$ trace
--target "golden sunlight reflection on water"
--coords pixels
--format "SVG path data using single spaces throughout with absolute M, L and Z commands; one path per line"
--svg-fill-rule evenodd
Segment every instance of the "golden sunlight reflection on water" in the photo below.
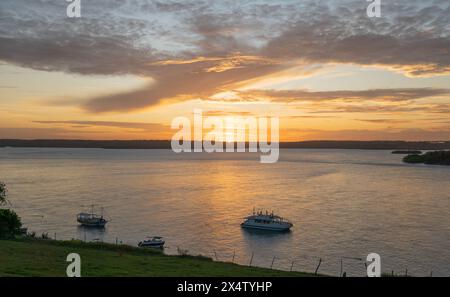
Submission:
M 275 164 L 260 164 L 258 154 L 197 154 L 177 155 L 168 150 L 39 149 L 0 148 L 1 179 L 7 183 L 11 200 L 28 228 L 38 233 L 47 232 L 53 237 L 56 231 L 57 238 L 74 238 L 114 242 L 118 240 L 133 245 L 148 236 L 160 235 L 165 237 L 167 246 L 166 253 L 176 254 L 177 247 L 230 262 L 235 252 L 235 262 L 247 264 L 254 252 L 253 265 L 269 267 L 275 255 L 274 268 L 289 270 L 293 260 L 295 270 L 315 271 L 318 256 L 324 259 L 319 272 L 337 275 L 340 269 L 340 257 L 365 257 L 372 252 L 381 254 L 383 271 L 395 271 L 402 273 L 407 267 L 410 274 L 421 275 L 450 275 L 450 168 L 401 164 L 401 156 L 391 155 L 389 151 L 332 150 L 281 150 L 280 161 Z M 241 230 L 240 224 L 245 216 L 251 213 L 253 207 L 272 210 L 294 222 L 292 232 L 282 234 Z M 104 206 L 106 213 L 111 219 L 105 230 L 87 230 L 77 226 L 75 215 L 93 203 Z M 346 261 L 343 268 L 350 275 L 363 275 L 364 263 Z

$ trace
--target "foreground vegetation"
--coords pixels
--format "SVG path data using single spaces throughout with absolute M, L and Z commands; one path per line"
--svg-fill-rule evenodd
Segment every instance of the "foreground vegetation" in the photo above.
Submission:
M 311 274 L 294 272 L 288 272 L 252 267 L 243 266 L 231 263 L 215 262 L 208 258 L 200 256 L 168 256 L 157 250 L 141 249 L 123 245 L 117 245 L 102 243 L 86 243 L 79 241 L 60 241 L 26 238 L 10 240 L 0 240 L 0 276 L 66 276 L 66 268 L 69 263 L 65 261 L 69 253 L 78 253 L 81 258 L 81 276 L 168 276 L 172 277 L 193 276 L 197 277 L 204 276 L 247 276 L 251 277 L 284 276 L 315 276 Z
M 435 151 L 433 152 L 428 152 L 424 154 L 411 154 L 403 158 L 403 161 L 407 163 L 417 164 L 424 163 L 422 164 L 435 165 L 450 165 L 450 151 Z
M 0 181 L 0 234 L 0 238 L 6 238 L 14 236 L 20 234 L 22 225 L 20 218 L 13 210 L 7 209 L 2 209 L 1 207 L 10 204 L 7 198 L 7 189 L 5 183 Z

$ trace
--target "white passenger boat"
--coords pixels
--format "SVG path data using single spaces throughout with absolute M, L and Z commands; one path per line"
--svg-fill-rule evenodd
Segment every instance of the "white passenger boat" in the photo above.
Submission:
M 138 243 L 138 246 L 141 247 L 161 248 L 163 248 L 165 243 L 165 242 L 162 237 L 158 236 L 153 236 L 155 237 L 150 237 L 147 239 Z
M 91 212 L 89 213 L 82 212 L 77 215 L 77 222 L 79 223 L 83 226 L 92 227 L 98 227 L 102 228 L 105 227 L 105 226 L 108 221 L 104 218 L 103 213 L 103 207 L 100 215 L 95 214 L 94 211 L 94 205 L 92 205 L 91 208 Z
M 264 215 L 262 211 L 257 212 L 253 211 L 253 215 L 246 217 L 244 222 L 240 225 L 244 228 L 259 229 L 275 231 L 288 231 L 294 225 L 286 219 L 283 218 L 274 214 L 273 212 L 271 213 L 266 212 Z

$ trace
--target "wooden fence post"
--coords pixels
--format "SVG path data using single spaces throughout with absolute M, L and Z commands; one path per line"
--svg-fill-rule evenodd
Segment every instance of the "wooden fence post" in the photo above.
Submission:
M 319 258 L 318 266 L 317 266 L 315 271 L 315 275 L 317 275 L 317 273 L 321 264 L 322 260 L 322 258 Z
M 276 257 L 274 256 L 272 260 L 272 262 L 270 268 L 271 270 L 273 267 L 274 262 L 276 258 Z

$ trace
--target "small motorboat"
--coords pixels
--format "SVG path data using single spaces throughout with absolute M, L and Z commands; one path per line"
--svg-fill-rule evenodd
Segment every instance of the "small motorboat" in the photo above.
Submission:
M 138 243 L 138 246 L 141 247 L 160 248 L 161 250 L 164 246 L 165 242 L 162 237 L 156 236 L 152 237 L 147 237 L 149 238 L 145 240 Z
M 264 215 L 262 211 L 257 212 L 253 211 L 253 215 L 246 217 L 245 220 L 240 226 L 244 228 L 259 229 L 275 231 L 288 231 L 294 225 L 290 221 L 274 214 L 273 212 L 271 213 L 266 212 Z
M 103 207 L 100 215 L 95 214 L 94 211 L 94 205 L 91 206 L 91 211 L 90 213 L 86 213 L 82 212 L 77 215 L 77 222 L 81 224 L 82 226 L 91 227 L 97 227 L 101 228 L 105 227 L 105 226 L 108 221 L 104 218 L 103 213 Z

